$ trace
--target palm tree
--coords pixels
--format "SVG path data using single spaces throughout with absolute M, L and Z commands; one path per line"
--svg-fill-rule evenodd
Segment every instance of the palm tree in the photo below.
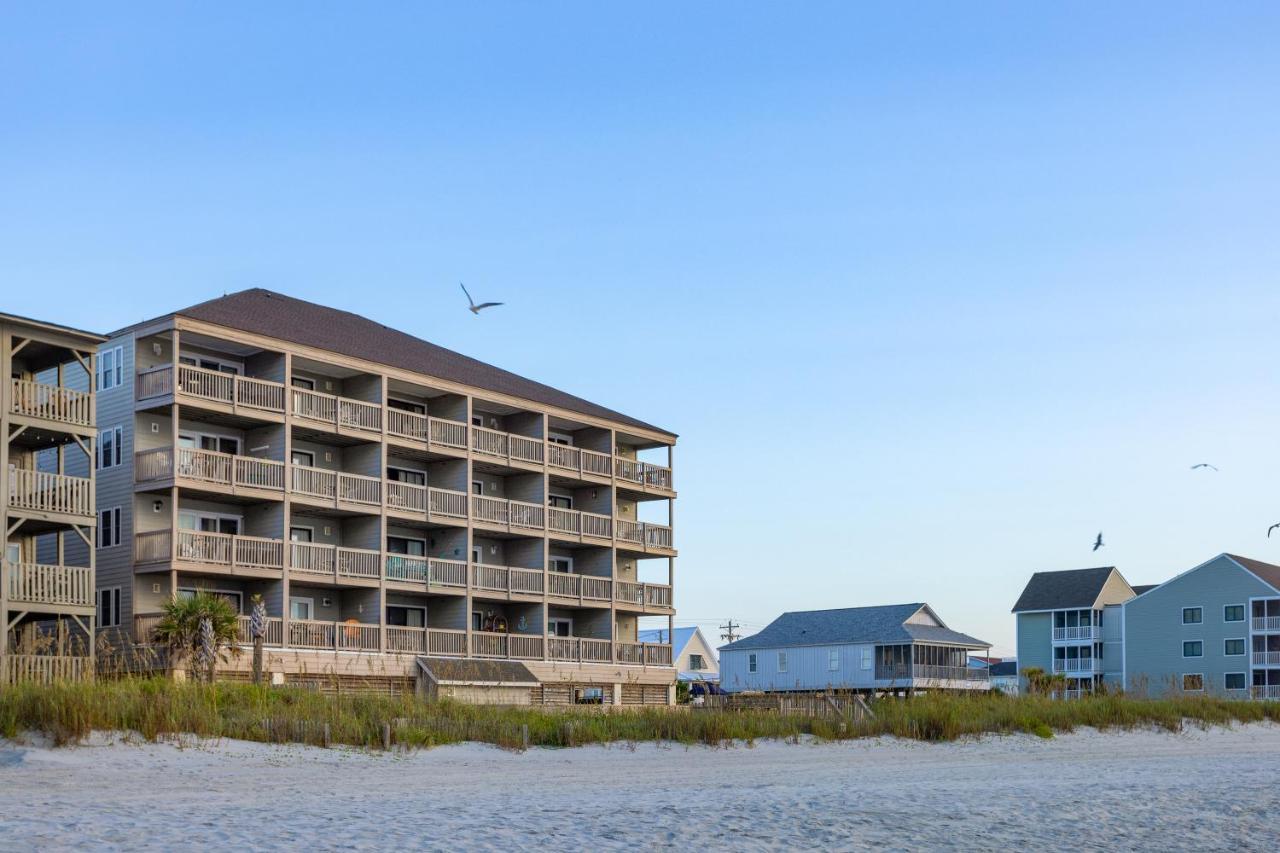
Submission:
M 1026 679 L 1028 692 L 1032 694 L 1038 694 L 1046 692 L 1048 677 L 1044 669 L 1037 667 L 1027 667 L 1021 671 L 1022 676 Z
M 195 595 L 174 600 L 166 604 L 161 619 L 154 628 L 152 640 L 167 647 L 176 663 L 189 656 L 192 663 L 192 676 L 205 678 L 212 684 L 219 659 L 227 660 L 226 652 L 237 655 L 241 652 L 236 644 L 238 632 L 238 616 L 225 598 L 203 591 L 197 591 Z
M 253 683 L 257 685 L 261 684 L 263 671 L 263 648 L 267 627 L 267 615 L 265 603 L 260 594 L 254 594 L 251 598 L 252 610 L 251 608 L 250 633 L 253 644 Z

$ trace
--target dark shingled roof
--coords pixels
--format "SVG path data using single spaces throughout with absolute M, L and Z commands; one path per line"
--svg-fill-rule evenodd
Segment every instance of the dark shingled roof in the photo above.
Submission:
M 513 661 L 487 660 L 467 660 L 451 658 L 417 657 L 418 665 L 438 684 L 504 684 L 512 686 L 537 686 L 540 682 L 524 664 Z
M 1131 587 L 1134 591 L 1135 597 L 1159 586 L 1159 584 L 1147 584 L 1145 585 L 1135 585 Z
M 1034 573 L 1011 612 L 1048 610 L 1067 608 L 1088 608 L 1094 604 L 1115 567 L 1098 567 L 1085 569 Z
M 1228 553 L 1226 556 L 1235 561 L 1278 591 L 1280 591 L 1280 566 L 1275 565 Z
M 977 647 L 989 647 L 988 643 L 941 626 L 906 624 L 906 620 L 926 605 L 922 603 L 907 604 L 784 613 L 758 633 L 721 647 L 720 651 L 795 646 L 860 643 L 878 643 L 883 644 L 921 642 L 930 642 Z
M 995 676 L 1013 676 L 1017 674 L 1017 660 L 1008 660 L 990 666 L 990 675 Z
M 256 287 L 231 294 L 174 312 L 173 314 L 415 372 L 594 417 L 676 436 L 668 431 L 572 395 L 388 327 L 360 315 L 320 305 Z

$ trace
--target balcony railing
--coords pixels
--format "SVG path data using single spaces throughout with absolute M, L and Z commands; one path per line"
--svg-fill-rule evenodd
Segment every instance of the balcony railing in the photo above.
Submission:
M 283 620 L 278 617 L 268 617 L 265 622 L 265 634 L 263 640 L 265 646 L 281 646 L 283 641 Z M 251 646 L 253 642 L 252 629 L 252 620 L 250 616 L 238 616 L 237 639 L 239 643 Z
M 93 399 L 91 394 L 59 386 L 53 386 L 28 380 L 12 379 L 11 384 L 11 412 L 16 415 L 90 428 L 94 422 Z
M 1253 630 L 1259 632 L 1280 632 L 1280 616 L 1254 616 L 1252 619 Z
M 383 481 L 378 478 L 299 465 L 291 465 L 291 484 L 293 492 L 336 505 L 346 504 L 367 507 L 382 507 Z
M 663 608 L 667 609 L 671 607 L 671 587 L 667 585 L 629 582 L 620 580 L 614 582 L 615 601 L 643 607 Z
M 386 577 L 389 580 L 421 584 L 429 586 L 465 589 L 467 585 L 467 563 L 460 561 L 395 554 L 388 554 L 385 559 Z
M 989 674 L 985 668 L 907 663 L 887 663 L 877 662 L 875 666 L 875 679 L 881 681 L 907 682 L 916 679 L 925 679 L 951 681 L 989 681 Z
M 473 519 L 477 522 L 506 528 L 513 531 L 528 530 L 541 530 L 545 528 L 545 507 L 539 504 L 475 495 L 471 496 Z
M 337 578 L 379 579 L 381 571 L 382 555 L 380 551 L 301 542 L 289 542 L 290 571 L 299 573 L 329 576 Z
M 647 549 L 661 549 L 668 550 L 673 547 L 672 530 L 669 526 L 645 522 L 636 522 L 624 519 L 617 519 L 614 525 L 616 532 L 616 536 L 619 541 L 640 545 Z
M 337 430 L 350 429 L 374 433 L 381 433 L 383 407 L 376 403 L 340 397 L 299 388 L 290 388 L 294 418 L 334 426 Z
M 607 601 L 611 600 L 612 581 L 607 578 L 553 571 L 546 573 L 547 590 L 549 596 L 582 600 Z
M 471 428 L 472 450 L 476 453 L 489 458 L 535 465 L 542 465 L 544 456 L 544 442 L 540 439 L 474 426 Z
M 615 457 L 615 473 L 618 479 L 645 488 L 668 492 L 672 490 L 672 474 L 670 468 L 663 466 L 622 457 Z
M 581 511 L 550 506 L 547 510 L 547 528 L 553 533 L 577 537 L 586 536 L 601 539 L 611 539 L 612 527 L 612 520 L 609 516 Z
M 9 502 L 11 508 L 40 512 L 60 513 L 83 516 L 94 515 L 92 479 L 49 473 L 14 467 L 10 469 L 10 489 Z
M 419 628 L 396 626 L 386 626 L 386 650 L 391 653 L 424 654 L 436 656 L 466 657 L 466 631 L 456 630 Z
M 176 469 L 173 460 L 173 451 L 167 448 L 144 451 L 135 454 L 135 477 L 138 482 L 164 480 L 174 477 L 214 485 L 250 488 L 284 492 L 285 465 L 279 461 L 192 448 L 180 447 L 177 451 Z
M 206 401 L 278 414 L 284 413 L 286 387 L 281 383 L 212 370 L 184 364 L 178 366 L 178 380 L 177 389 L 180 394 Z M 140 401 L 173 394 L 173 368 L 170 364 L 138 372 L 135 382 L 135 396 Z
M 32 655 L 0 654 L 0 684 L 15 684 L 25 682 L 36 682 L 45 683 L 63 681 L 80 681 L 88 679 L 93 671 L 91 658 L 78 656 Z
M 636 665 L 659 666 L 672 666 L 672 646 L 668 644 L 638 643 L 618 642 L 614 644 L 618 663 Z
M 1251 698 L 1258 699 L 1275 700 L 1280 699 L 1280 685 L 1253 685 L 1251 688 Z
M 3 574 L 7 579 L 9 601 L 15 603 L 89 607 L 95 604 L 94 578 L 92 569 L 80 567 L 3 562 Z
M 1256 666 L 1280 666 L 1280 651 L 1266 651 L 1256 650 L 1252 652 L 1252 663 Z
M 575 637 L 547 637 L 547 657 L 552 660 L 582 662 L 611 662 L 612 641 Z
M 1102 639 L 1102 626 L 1071 626 L 1069 627 L 1053 627 L 1053 640 L 1059 641 Z
M 177 533 L 177 560 L 241 568 L 278 570 L 283 568 L 284 544 L 282 540 L 180 529 Z
M 542 659 L 544 655 L 544 639 L 541 635 L 533 634 L 480 632 L 473 631 L 471 636 L 472 656 L 484 658 L 519 659 Z
M 312 649 L 362 651 L 380 651 L 381 629 L 379 625 L 354 621 L 336 622 L 327 622 L 308 620 L 291 620 L 287 627 L 288 643 L 290 647 Z
M 472 588 L 483 591 L 538 596 L 542 595 L 544 588 L 544 570 L 481 564 L 471 564 Z
M 1100 671 L 1098 659 L 1094 658 L 1068 658 L 1064 659 L 1053 659 L 1053 672 L 1078 673 L 1095 673 Z

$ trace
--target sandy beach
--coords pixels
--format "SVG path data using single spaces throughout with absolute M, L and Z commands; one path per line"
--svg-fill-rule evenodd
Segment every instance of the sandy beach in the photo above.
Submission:
M 140 744 L 118 735 L 98 735 L 86 746 L 55 750 L 37 743 L 0 745 L 0 845 L 7 849 L 173 849 L 178 847 L 362 849 L 698 848 L 743 850 L 783 848 L 993 849 L 1006 847 L 1143 849 L 1276 849 L 1280 844 L 1280 726 L 1253 725 L 1186 732 L 1074 733 L 1045 741 L 1024 735 L 952 744 L 929 744 L 883 739 L 841 743 L 769 743 L 720 749 L 646 745 L 510 752 L 482 745 L 463 745 L 422 752 L 383 754 L 350 750 L 268 746 L 236 741 Z

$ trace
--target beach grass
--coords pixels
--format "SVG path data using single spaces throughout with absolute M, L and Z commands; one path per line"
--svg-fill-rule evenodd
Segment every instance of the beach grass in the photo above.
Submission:
M 991 733 L 1028 733 L 1046 737 L 1084 727 L 1103 729 L 1159 728 L 1177 732 L 1186 727 L 1280 720 L 1280 704 L 1196 696 L 1150 699 L 1107 694 L 1064 701 L 1038 696 L 921 694 L 908 699 L 882 698 L 868 703 L 875 715 L 860 720 L 786 715 L 767 711 L 731 711 L 652 707 L 603 714 L 600 708 L 525 708 L 469 705 L 451 701 L 428 702 L 414 696 L 359 692 L 328 694 L 305 689 L 228 683 L 181 683 L 161 678 L 133 678 L 93 683 L 23 684 L 0 689 L 0 737 L 15 738 L 34 731 L 61 745 L 83 741 L 92 731 L 126 731 L 151 740 L 187 735 L 266 742 L 367 747 L 421 748 L 471 741 L 518 749 L 527 745 L 561 747 L 600 743 L 662 742 L 715 745 L 771 739 L 794 740 L 803 735 L 832 740 L 888 735 L 926 741 L 944 741 Z

